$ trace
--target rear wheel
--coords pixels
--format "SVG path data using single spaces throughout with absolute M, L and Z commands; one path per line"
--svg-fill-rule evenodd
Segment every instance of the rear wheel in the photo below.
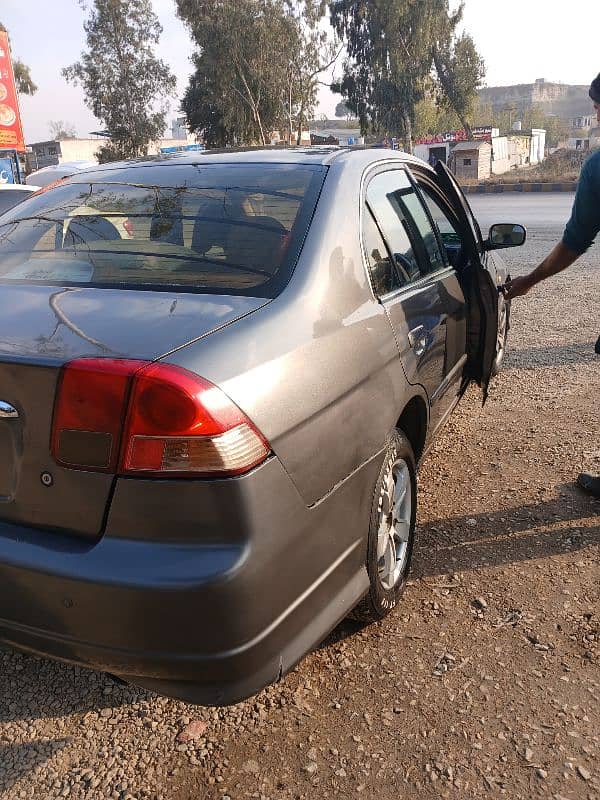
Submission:
M 369 591 L 353 611 L 352 618 L 368 622 L 380 620 L 395 608 L 406 584 L 413 548 L 416 514 L 416 472 L 414 455 L 409 442 L 402 432 L 396 431 L 389 439 L 387 450 L 375 488 L 371 514 L 367 552 L 367 569 L 370 581 Z

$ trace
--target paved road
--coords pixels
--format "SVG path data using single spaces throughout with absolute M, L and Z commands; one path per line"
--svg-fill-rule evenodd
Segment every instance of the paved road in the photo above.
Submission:
M 533 229 L 561 228 L 569 217 L 575 193 L 523 194 L 510 192 L 497 195 L 470 195 L 468 199 L 479 221 L 483 231 L 492 224 L 496 222 L 517 222 Z

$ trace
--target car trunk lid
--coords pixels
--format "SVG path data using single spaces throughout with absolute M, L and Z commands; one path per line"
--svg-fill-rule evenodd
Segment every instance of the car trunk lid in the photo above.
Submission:
M 267 298 L 208 294 L 4 284 L 0 293 L 0 400 L 5 413 L 0 413 L 0 521 L 69 531 L 93 539 L 101 533 L 114 481 L 113 475 L 60 467 L 52 459 L 50 449 L 53 409 L 61 367 L 75 358 L 95 357 L 122 358 L 154 361 L 192 341 L 207 335 L 266 304 Z

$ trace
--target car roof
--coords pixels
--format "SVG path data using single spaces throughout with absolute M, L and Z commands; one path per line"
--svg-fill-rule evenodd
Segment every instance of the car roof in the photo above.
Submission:
M 309 147 L 232 148 L 218 150 L 211 150 L 184 152 L 145 157 L 137 159 L 103 164 L 94 169 L 85 170 L 94 173 L 117 169 L 136 167 L 188 165 L 258 163 L 320 165 L 328 166 L 335 162 L 342 162 L 359 160 L 366 165 L 380 161 L 395 160 L 421 163 L 420 160 L 404 152 L 385 148 L 322 146 L 317 145 Z

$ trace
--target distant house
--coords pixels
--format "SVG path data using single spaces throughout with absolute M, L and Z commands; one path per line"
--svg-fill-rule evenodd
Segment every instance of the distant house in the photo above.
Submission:
M 459 181 L 477 181 L 489 177 L 491 173 L 492 157 L 492 144 L 488 141 L 464 141 L 456 144 L 452 152 L 451 162 L 453 167 L 454 172 Z

